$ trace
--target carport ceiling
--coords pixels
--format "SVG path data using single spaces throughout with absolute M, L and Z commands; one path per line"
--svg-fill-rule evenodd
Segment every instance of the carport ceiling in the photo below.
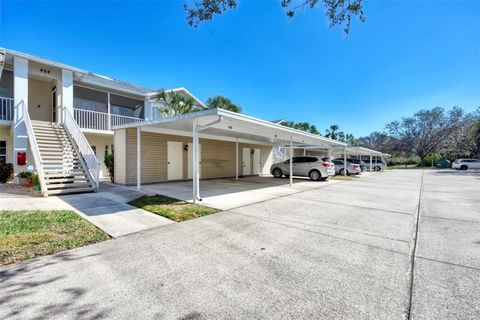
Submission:
M 225 138 L 252 141 L 274 145 L 289 145 L 291 139 L 293 145 L 297 147 L 312 146 L 329 147 L 334 146 L 343 147 L 347 145 L 341 142 L 326 138 L 319 135 L 315 135 L 276 124 L 263 120 L 232 112 L 220 109 L 210 109 L 187 114 L 162 118 L 154 121 L 140 122 L 114 127 L 114 130 L 126 128 L 133 128 L 140 127 L 142 131 L 156 131 L 167 130 L 180 133 L 191 136 L 195 120 L 199 126 L 213 124 L 200 132 L 201 134 L 211 136 L 220 139 Z

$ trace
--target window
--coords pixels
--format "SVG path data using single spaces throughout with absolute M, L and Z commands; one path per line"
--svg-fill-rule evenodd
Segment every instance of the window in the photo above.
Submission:
M 6 163 L 6 158 L 6 141 L 0 141 L 0 163 Z
M 304 162 L 308 163 L 317 162 L 318 160 L 317 158 L 313 157 L 305 157 L 304 160 Z
M 303 157 L 294 157 L 293 159 L 293 163 L 303 163 L 304 161 Z

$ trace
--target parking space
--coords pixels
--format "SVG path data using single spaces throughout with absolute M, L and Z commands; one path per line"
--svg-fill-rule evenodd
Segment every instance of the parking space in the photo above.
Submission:
M 0 283 L 0 297 L 4 302 L 0 318 L 15 314 L 22 318 L 78 318 L 79 314 L 89 318 L 203 319 L 480 319 L 480 264 L 479 243 L 480 173 L 444 170 L 396 170 L 376 173 L 349 180 L 334 180 L 327 183 L 296 180 L 292 189 L 288 185 L 288 180 L 257 177 L 238 180 L 222 179 L 201 181 L 205 204 L 223 204 L 232 200 L 229 210 L 197 219 L 149 230 L 91 246 L 0 268 L 5 280 Z M 185 199 L 191 196 L 191 182 L 151 185 L 153 191 Z M 34 276 L 35 285 L 25 285 Z
M 306 191 L 325 187 L 340 182 L 334 180 L 313 182 L 306 178 L 295 178 L 293 186 L 289 186 L 289 179 L 283 178 L 276 179 L 271 176 L 251 176 L 247 177 L 240 177 L 238 181 L 232 178 L 201 180 L 200 184 L 202 200 L 201 204 L 223 210 L 227 210 L 238 207 L 245 206 L 286 196 Z M 192 181 L 182 181 L 145 185 L 142 186 L 142 192 L 149 194 L 162 194 L 174 198 L 187 201 L 192 201 Z

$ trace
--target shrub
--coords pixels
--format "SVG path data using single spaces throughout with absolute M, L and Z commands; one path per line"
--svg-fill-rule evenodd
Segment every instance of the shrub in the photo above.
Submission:
M 110 179 L 113 184 L 114 180 L 114 154 L 112 153 L 110 154 L 106 154 L 104 158 L 104 163 L 109 173 Z
M 4 183 L 11 180 L 13 177 L 13 171 L 14 171 L 12 163 L 0 163 L 0 183 Z
M 23 178 L 32 179 L 33 175 L 33 173 L 29 171 L 23 171 L 19 173 L 18 172 L 18 176 L 19 178 Z

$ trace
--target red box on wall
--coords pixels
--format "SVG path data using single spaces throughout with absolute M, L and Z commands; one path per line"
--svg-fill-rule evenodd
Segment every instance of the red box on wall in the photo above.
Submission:
M 18 152 L 17 155 L 17 165 L 22 166 L 26 165 L 26 153 L 24 152 Z

